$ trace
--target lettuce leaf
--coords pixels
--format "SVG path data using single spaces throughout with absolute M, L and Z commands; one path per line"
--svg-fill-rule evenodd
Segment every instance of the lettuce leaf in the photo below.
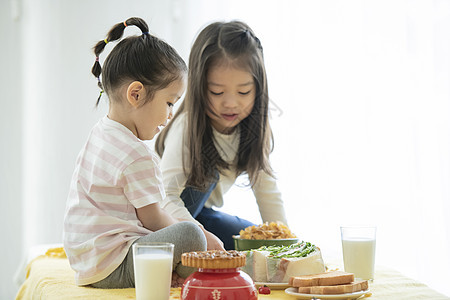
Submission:
M 309 242 L 302 242 L 285 246 L 263 246 L 256 250 L 259 251 L 268 251 L 270 254 L 267 256 L 275 258 L 292 258 L 305 257 L 312 252 L 316 251 L 317 247 Z

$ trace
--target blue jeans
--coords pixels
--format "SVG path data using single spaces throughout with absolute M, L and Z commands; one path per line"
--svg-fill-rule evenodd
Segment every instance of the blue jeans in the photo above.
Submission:
M 194 218 L 202 224 L 206 230 L 216 235 L 224 244 L 226 250 L 234 250 L 234 241 L 231 235 L 237 235 L 241 229 L 254 225 L 252 222 L 209 208 L 204 207 L 204 205 L 208 199 L 211 193 L 214 189 L 217 183 L 217 181 L 210 185 L 210 187 L 204 192 L 195 189 L 191 187 L 186 187 L 183 191 L 180 196 L 184 202 L 186 207 Z

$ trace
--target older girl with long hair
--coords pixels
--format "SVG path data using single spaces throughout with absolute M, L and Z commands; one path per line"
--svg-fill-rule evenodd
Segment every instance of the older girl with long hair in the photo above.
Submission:
M 235 216 L 230 215 L 215 209 L 223 206 L 223 194 L 228 191 L 239 175 L 246 174 L 255 196 L 263 222 L 278 221 L 286 223 L 284 207 L 269 160 L 269 155 L 273 148 L 273 139 L 268 117 L 269 96 L 261 43 L 249 26 L 242 21 L 211 23 L 200 32 L 192 47 L 189 60 L 188 84 L 185 99 L 171 122 L 161 133 L 156 142 L 156 151 L 161 157 L 161 164 L 167 196 L 163 202 L 164 209 L 178 218 L 201 224 L 207 238 L 208 249 L 221 249 L 223 244 L 226 249 L 234 249 L 232 236 L 253 223 Z

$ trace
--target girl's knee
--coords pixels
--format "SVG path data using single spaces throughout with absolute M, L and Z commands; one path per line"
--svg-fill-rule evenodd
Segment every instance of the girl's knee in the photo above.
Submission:
M 182 227 L 182 232 L 184 237 L 189 237 L 189 239 L 195 247 L 194 251 L 202 251 L 206 249 L 207 242 L 203 232 L 197 224 L 190 222 L 186 221 L 178 223 L 181 229 Z

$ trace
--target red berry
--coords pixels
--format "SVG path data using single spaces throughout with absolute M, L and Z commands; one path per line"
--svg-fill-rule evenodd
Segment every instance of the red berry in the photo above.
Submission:
M 266 285 L 262 286 L 260 286 L 258 290 L 260 294 L 270 294 L 271 292 L 270 288 Z

